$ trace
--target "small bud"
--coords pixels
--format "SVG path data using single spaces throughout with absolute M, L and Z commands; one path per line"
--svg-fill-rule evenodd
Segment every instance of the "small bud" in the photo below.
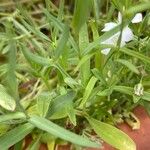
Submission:
M 142 84 L 140 82 L 139 84 L 135 85 L 134 90 L 135 95 L 139 96 L 143 95 L 144 88 Z

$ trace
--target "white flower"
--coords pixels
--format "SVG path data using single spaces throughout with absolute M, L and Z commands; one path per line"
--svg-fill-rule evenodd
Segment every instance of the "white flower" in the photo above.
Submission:
M 122 33 L 121 41 L 120 46 L 123 47 L 126 43 L 127 42 L 131 41 L 133 39 L 134 35 L 131 29 L 127 26 L 123 28 Z M 106 23 L 103 30 L 102 31 L 102 32 L 106 32 L 121 24 L 122 22 L 122 16 L 120 12 L 118 14 L 118 21 L 117 23 L 113 22 Z M 114 46 L 118 45 L 117 44 L 117 42 L 121 33 L 120 31 L 118 32 L 106 40 L 101 43 L 102 44 L 110 44 Z M 133 18 L 131 22 L 134 23 L 138 23 L 142 21 L 142 15 L 141 13 L 137 13 L 134 18 Z M 111 48 L 105 48 L 107 49 L 103 49 L 101 52 L 105 55 L 107 55 L 110 51 Z

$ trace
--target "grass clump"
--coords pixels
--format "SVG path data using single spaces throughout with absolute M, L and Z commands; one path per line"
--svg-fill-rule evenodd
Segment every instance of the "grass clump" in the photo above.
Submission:
M 149 112 L 150 90 L 149 82 L 150 62 L 149 56 L 150 13 L 149 14 L 150 3 L 143 1 L 136 1 L 126 0 L 122 1 L 116 0 L 109 1 L 99 0 L 87 0 L 86 2 L 81 0 L 70 1 L 60 0 L 62 1 L 36 0 L 31 2 L 24 0 L 19 1 L 2 1 L 0 4 L 0 100 L 0 111 L 1 115 L 0 120 L 0 149 L 6 149 L 14 145 L 16 148 L 23 140 L 26 135 L 31 134 L 34 138 L 33 142 L 28 149 L 38 149 L 39 143 L 44 141 L 52 149 L 62 140 L 70 142 L 74 144 L 74 148 L 79 149 L 80 146 L 87 147 L 100 147 L 101 143 L 96 141 L 99 139 L 95 135 L 93 140 L 92 130 L 94 130 L 100 138 L 118 149 L 136 150 L 136 147 L 133 141 L 124 133 L 113 126 L 127 119 L 138 123 L 138 119 L 131 118 L 131 111 L 138 105 L 143 105 Z M 131 128 L 135 127 L 130 122 Z M 119 16 L 117 21 L 118 12 Z

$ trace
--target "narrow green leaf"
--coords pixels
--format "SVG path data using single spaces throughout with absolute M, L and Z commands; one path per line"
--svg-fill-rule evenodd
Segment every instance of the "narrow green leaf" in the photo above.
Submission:
M 15 99 L 19 98 L 18 97 L 18 88 L 17 79 L 15 74 L 16 68 L 16 64 L 17 56 L 16 58 L 17 53 L 16 42 L 13 38 L 15 35 L 13 28 L 12 23 L 8 21 L 6 25 L 6 28 L 7 36 L 9 40 L 8 44 L 9 42 L 8 48 L 9 46 L 8 55 L 8 63 L 7 74 L 6 81 L 7 87 L 9 91 L 9 92 L 13 97 Z
M 131 87 L 123 86 L 114 86 L 113 88 L 114 90 L 125 94 L 132 95 L 133 95 L 134 91 L 135 90 Z
M 66 25 L 65 25 L 62 35 L 60 38 L 60 40 L 58 42 L 57 46 L 55 50 L 55 56 L 57 60 L 60 56 L 61 55 L 65 52 L 64 49 L 65 51 L 65 47 L 69 37 L 69 27 Z
M 74 71 L 75 74 L 83 64 L 85 64 L 89 59 L 90 61 L 90 58 L 95 54 L 88 54 L 83 57 L 82 58 L 79 62 Z
M 47 17 L 50 24 L 53 23 L 54 26 L 58 28 L 62 33 L 64 29 L 64 27 L 65 25 L 57 18 L 55 17 L 51 14 L 45 9 L 43 11 L 44 13 Z M 75 41 L 71 34 L 69 34 L 69 41 L 76 52 L 78 53 L 78 49 L 79 49 L 76 42 Z
M 8 94 L 6 89 L 5 89 L 3 85 L 0 85 L 0 106 L 1 106 L 6 109 L 12 111 L 14 111 L 16 107 L 16 103 L 13 97 Z
M 73 103 L 66 108 L 68 110 L 66 110 L 70 120 L 73 125 L 76 126 L 76 118 L 75 109 L 73 107 Z
M 84 49 L 88 46 L 89 43 L 88 32 L 87 24 L 86 23 L 81 27 L 79 35 L 79 43 L 80 53 L 82 53 Z M 88 60 L 84 62 L 85 63 L 81 65 L 81 80 L 83 85 L 85 86 L 87 83 L 89 79 L 90 75 L 90 59 L 86 59 Z
M 99 96 L 107 96 L 111 94 L 112 92 L 111 88 L 107 89 L 106 89 L 102 91 L 100 91 L 96 94 Z
M 100 12 L 100 1 L 98 0 L 93 0 L 93 9 L 96 22 L 99 20 Z
M 128 68 L 133 72 L 137 74 L 139 74 L 139 72 L 135 65 L 134 65 L 130 62 L 126 60 L 122 59 L 116 59 L 118 60 L 114 60 L 124 65 Z
M 44 92 L 40 94 L 37 98 L 37 111 L 41 117 L 45 117 L 47 114 L 50 104 L 52 98 L 50 93 L 48 92 Z
M 100 70 L 103 64 L 103 55 L 100 51 L 99 49 L 101 48 L 99 48 L 94 50 L 98 51 L 95 53 L 95 60 L 94 58 L 95 62 L 95 67 Z M 91 25 L 90 23 L 92 32 L 93 40 L 97 40 L 99 37 L 98 26 L 95 22 L 91 22 Z M 98 0 L 94 0 L 94 4 L 95 6 L 97 2 L 98 5 Z
M 24 140 L 22 140 L 20 141 L 14 145 L 14 150 L 21 150 L 22 148 L 22 147 Z
M 93 68 L 95 69 L 92 69 L 92 72 L 97 79 L 101 81 L 104 85 L 107 85 L 107 83 L 102 73 L 103 72 L 100 72 L 97 68 Z
M 125 86 L 115 86 L 114 85 L 113 90 L 129 95 L 131 95 L 131 97 L 134 93 L 134 88 Z M 144 91 L 142 96 L 141 94 L 141 97 L 143 100 L 150 101 L 150 93 L 145 91 Z
M 66 77 L 64 80 L 64 82 L 68 85 L 73 88 L 75 86 L 79 85 L 79 83 L 77 81 L 70 77 Z
M 46 119 L 41 117 L 36 116 L 32 116 L 29 120 L 29 122 L 36 126 L 38 128 L 42 130 L 46 131 L 51 134 L 55 136 L 70 142 L 75 144 L 87 147 L 99 147 L 99 145 L 93 142 L 92 142 L 89 140 L 69 131 L 61 127 Z
M 132 13 L 132 15 L 137 13 L 143 11 L 150 9 L 150 4 L 147 0 L 147 2 L 143 2 L 139 4 L 129 8 L 129 9 L 126 10 L 125 14 L 127 15 L 131 15 Z
M 20 141 L 21 140 L 33 130 L 34 126 L 32 124 L 28 123 L 21 125 L 11 130 L 2 136 L 0 138 L 0 149 L 2 150 L 7 149 L 14 145 L 16 143 Z
M 73 101 L 74 97 L 75 99 L 76 93 L 72 91 L 68 92 L 67 94 L 61 95 L 52 100 L 51 103 L 49 111 L 48 115 L 49 114 L 51 119 L 56 119 L 63 118 L 67 116 L 67 110 L 66 112 L 68 106 L 72 105 Z
M 131 50 L 127 48 L 121 48 L 120 51 L 126 54 L 137 58 L 145 62 L 150 64 L 150 60 L 149 57 L 146 56 L 138 52 L 136 52 L 133 50 Z
M 60 23 L 60 20 L 59 20 L 50 13 L 47 11 L 49 10 L 43 9 L 43 11 L 51 25 L 51 22 L 53 22 L 54 26 L 58 28 L 62 33 L 63 31 L 64 25 L 61 21 Z
M 88 118 L 88 120 L 90 124 L 99 137 L 100 137 L 106 142 L 111 145 L 115 148 L 119 149 L 120 150 L 136 150 L 136 146 L 132 139 L 127 135 L 123 132 L 115 127 L 106 123 L 96 120 L 92 118 Z
M 75 9 L 73 19 L 73 25 L 75 29 L 76 32 L 80 32 L 79 31 L 82 26 L 87 20 L 90 13 L 91 8 L 92 4 L 92 1 L 90 0 L 86 0 L 86 2 L 83 0 L 76 0 L 75 3 Z
M 44 66 L 51 66 L 52 65 L 52 61 L 50 59 L 46 58 L 44 58 L 35 54 L 31 53 L 23 44 L 21 48 L 21 49 L 25 57 L 29 62 L 31 65 L 34 61 L 34 63 Z
M 97 82 L 97 78 L 95 78 L 94 76 L 92 77 L 91 78 L 87 85 L 84 93 L 83 98 L 79 107 L 82 108 L 83 108 L 87 101 L 94 87 L 96 82 Z
M 25 20 L 21 18 L 21 21 L 24 26 L 30 31 L 38 37 L 43 40 L 43 39 L 47 41 L 50 41 L 50 39 L 37 28 L 38 27 L 32 26 L 25 21 Z
M 24 26 L 14 19 L 12 19 L 13 22 L 16 28 L 19 29 L 30 37 L 31 37 L 31 34 Z
M 14 113 L 7 114 L 3 115 L 0 115 L 0 122 L 3 122 L 15 119 L 25 119 L 26 117 L 24 113 L 20 112 L 16 112 Z
M 64 8 L 65 4 L 64 0 L 61 0 L 59 4 L 58 16 L 56 17 L 60 20 L 62 20 L 64 16 Z

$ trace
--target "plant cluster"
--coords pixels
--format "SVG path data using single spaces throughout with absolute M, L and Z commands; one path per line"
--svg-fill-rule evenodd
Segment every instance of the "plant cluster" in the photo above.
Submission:
M 3 1 L 0 4 L 0 115 L 0 150 L 9 149 L 12 145 L 17 150 L 22 148 L 22 143 L 26 135 L 31 134 L 33 138 L 33 142 L 28 148 L 29 150 L 38 149 L 40 142 L 46 143 L 49 149 L 53 150 L 57 144 L 63 141 L 67 141 L 74 144 L 73 148 L 78 149 L 82 147 L 101 147 L 101 141 L 97 139 L 99 137 L 117 149 L 133 150 L 137 149 L 135 143 L 124 133 L 115 127 L 118 123 L 126 121 L 133 129 L 139 128 L 139 123 L 138 119 L 131 111 L 138 105 L 143 105 L 150 113 L 150 37 L 150 4 L 149 0 L 86 0 L 58 0 L 53 1 L 47 0 L 37 0 Z

